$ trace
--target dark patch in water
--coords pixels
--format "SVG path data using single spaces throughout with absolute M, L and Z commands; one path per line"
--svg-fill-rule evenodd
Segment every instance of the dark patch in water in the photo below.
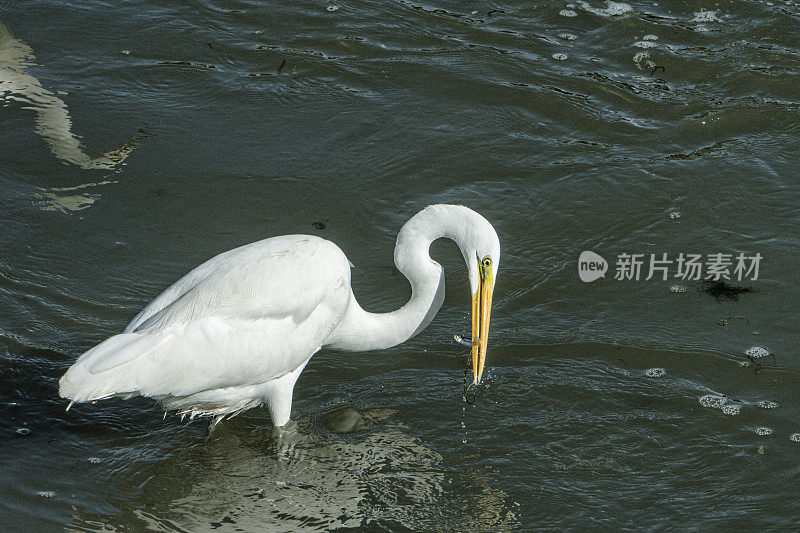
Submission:
M 698 291 L 707 293 L 715 297 L 717 301 L 727 300 L 738 301 L 739 294 L 756 292 L 751 287 L 737 286 L 721 280 L 711 281 L 713 280 L 703 280 L 698 288 Z
M 687 154 L 683 153 L 677 153 L 655 159 L 653 161 L 663 161 L 686 160 L 692 160 L 723 150 L 725 146 L 725 144 L 730 141 L 727 140 L 723 141 L 717 142 L 712 145 L 703 147 Z

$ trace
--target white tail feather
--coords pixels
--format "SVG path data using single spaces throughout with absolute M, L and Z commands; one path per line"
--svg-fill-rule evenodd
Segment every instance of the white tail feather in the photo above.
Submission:
M 135 373 L 126 370 L 125 365 L 154 349 L 164 340 L 164 336 L 134 334 L 115 335 L 84 353 L 60 380 L 59 394 L 75 402 L 95 401 L 116 396 L 136 396 L 140 388 L 135 379 Z

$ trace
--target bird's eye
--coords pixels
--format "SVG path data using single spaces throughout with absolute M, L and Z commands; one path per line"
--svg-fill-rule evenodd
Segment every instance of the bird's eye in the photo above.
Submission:
M 492 263 L 491 258 L 487 256 L 482 260 L 482 264 L 486 267 L 491 267 Z

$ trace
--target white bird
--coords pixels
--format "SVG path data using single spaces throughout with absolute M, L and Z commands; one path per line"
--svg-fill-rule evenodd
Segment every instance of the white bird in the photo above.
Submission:
M 60 395 L 75 402 L 88 402 L 115 397 L 145 396 L 161 401 L 166 410 L 176 409 L 182 415 L 215 417 L 212 424 L 265 402 L 275 427 L 284 426 L 290 419 L 293 390 L 297 379 L 313 355 L 322 348 L 355 351 L 385 349 L 401 343 L 421 332 L 432 320 L 445 298 L 444 269 L 428 255 L 431 242 L 442 237 L 456 241 L 466 262 L 472 296 L 472 356 L 474 383 L 480 383 L 485 362 L 492 296 L 500 258 L 500 242 L 492 225 L 479 214 L 461 205 L 430 205 L 411 218 L 399 231 L 394 252 L 395 264 L 411 283 L 412 296 L 398 311 L 374 314 L 361 309 L 350 288 L 350 262 L 337 245 L 320 237 L 305 235 L 288 235 L 265 239 L 217 255 L 175 282 L 134 317 L 122 333 L 111 337 L 81 355 L 60 380 Z

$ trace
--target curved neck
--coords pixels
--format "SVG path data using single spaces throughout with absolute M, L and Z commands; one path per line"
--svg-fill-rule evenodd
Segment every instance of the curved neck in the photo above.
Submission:
M 410 219 L 399 232 L 394 254 L 395 263 L 398 269 L 410 282 L 412 294 L 408 302 L 399 309 L 388 313 L 371 313 L 362 309 L 351 292 L 350 299 L 345 317 L 326 342 L 326 346 L 342 350 L 357 351 L 389 348 L 403 342 L 419 333 L 430 323 L 443 303 L 445 292 L 445 280 L 443 267 L 429 257 L 429 245 L 435 240 L 442 237 L 452 239 L 461 247 L 464 228 L 448 209 L 441 209 L 448 206 L 432 206 L 440 209 L 427 208 Z

